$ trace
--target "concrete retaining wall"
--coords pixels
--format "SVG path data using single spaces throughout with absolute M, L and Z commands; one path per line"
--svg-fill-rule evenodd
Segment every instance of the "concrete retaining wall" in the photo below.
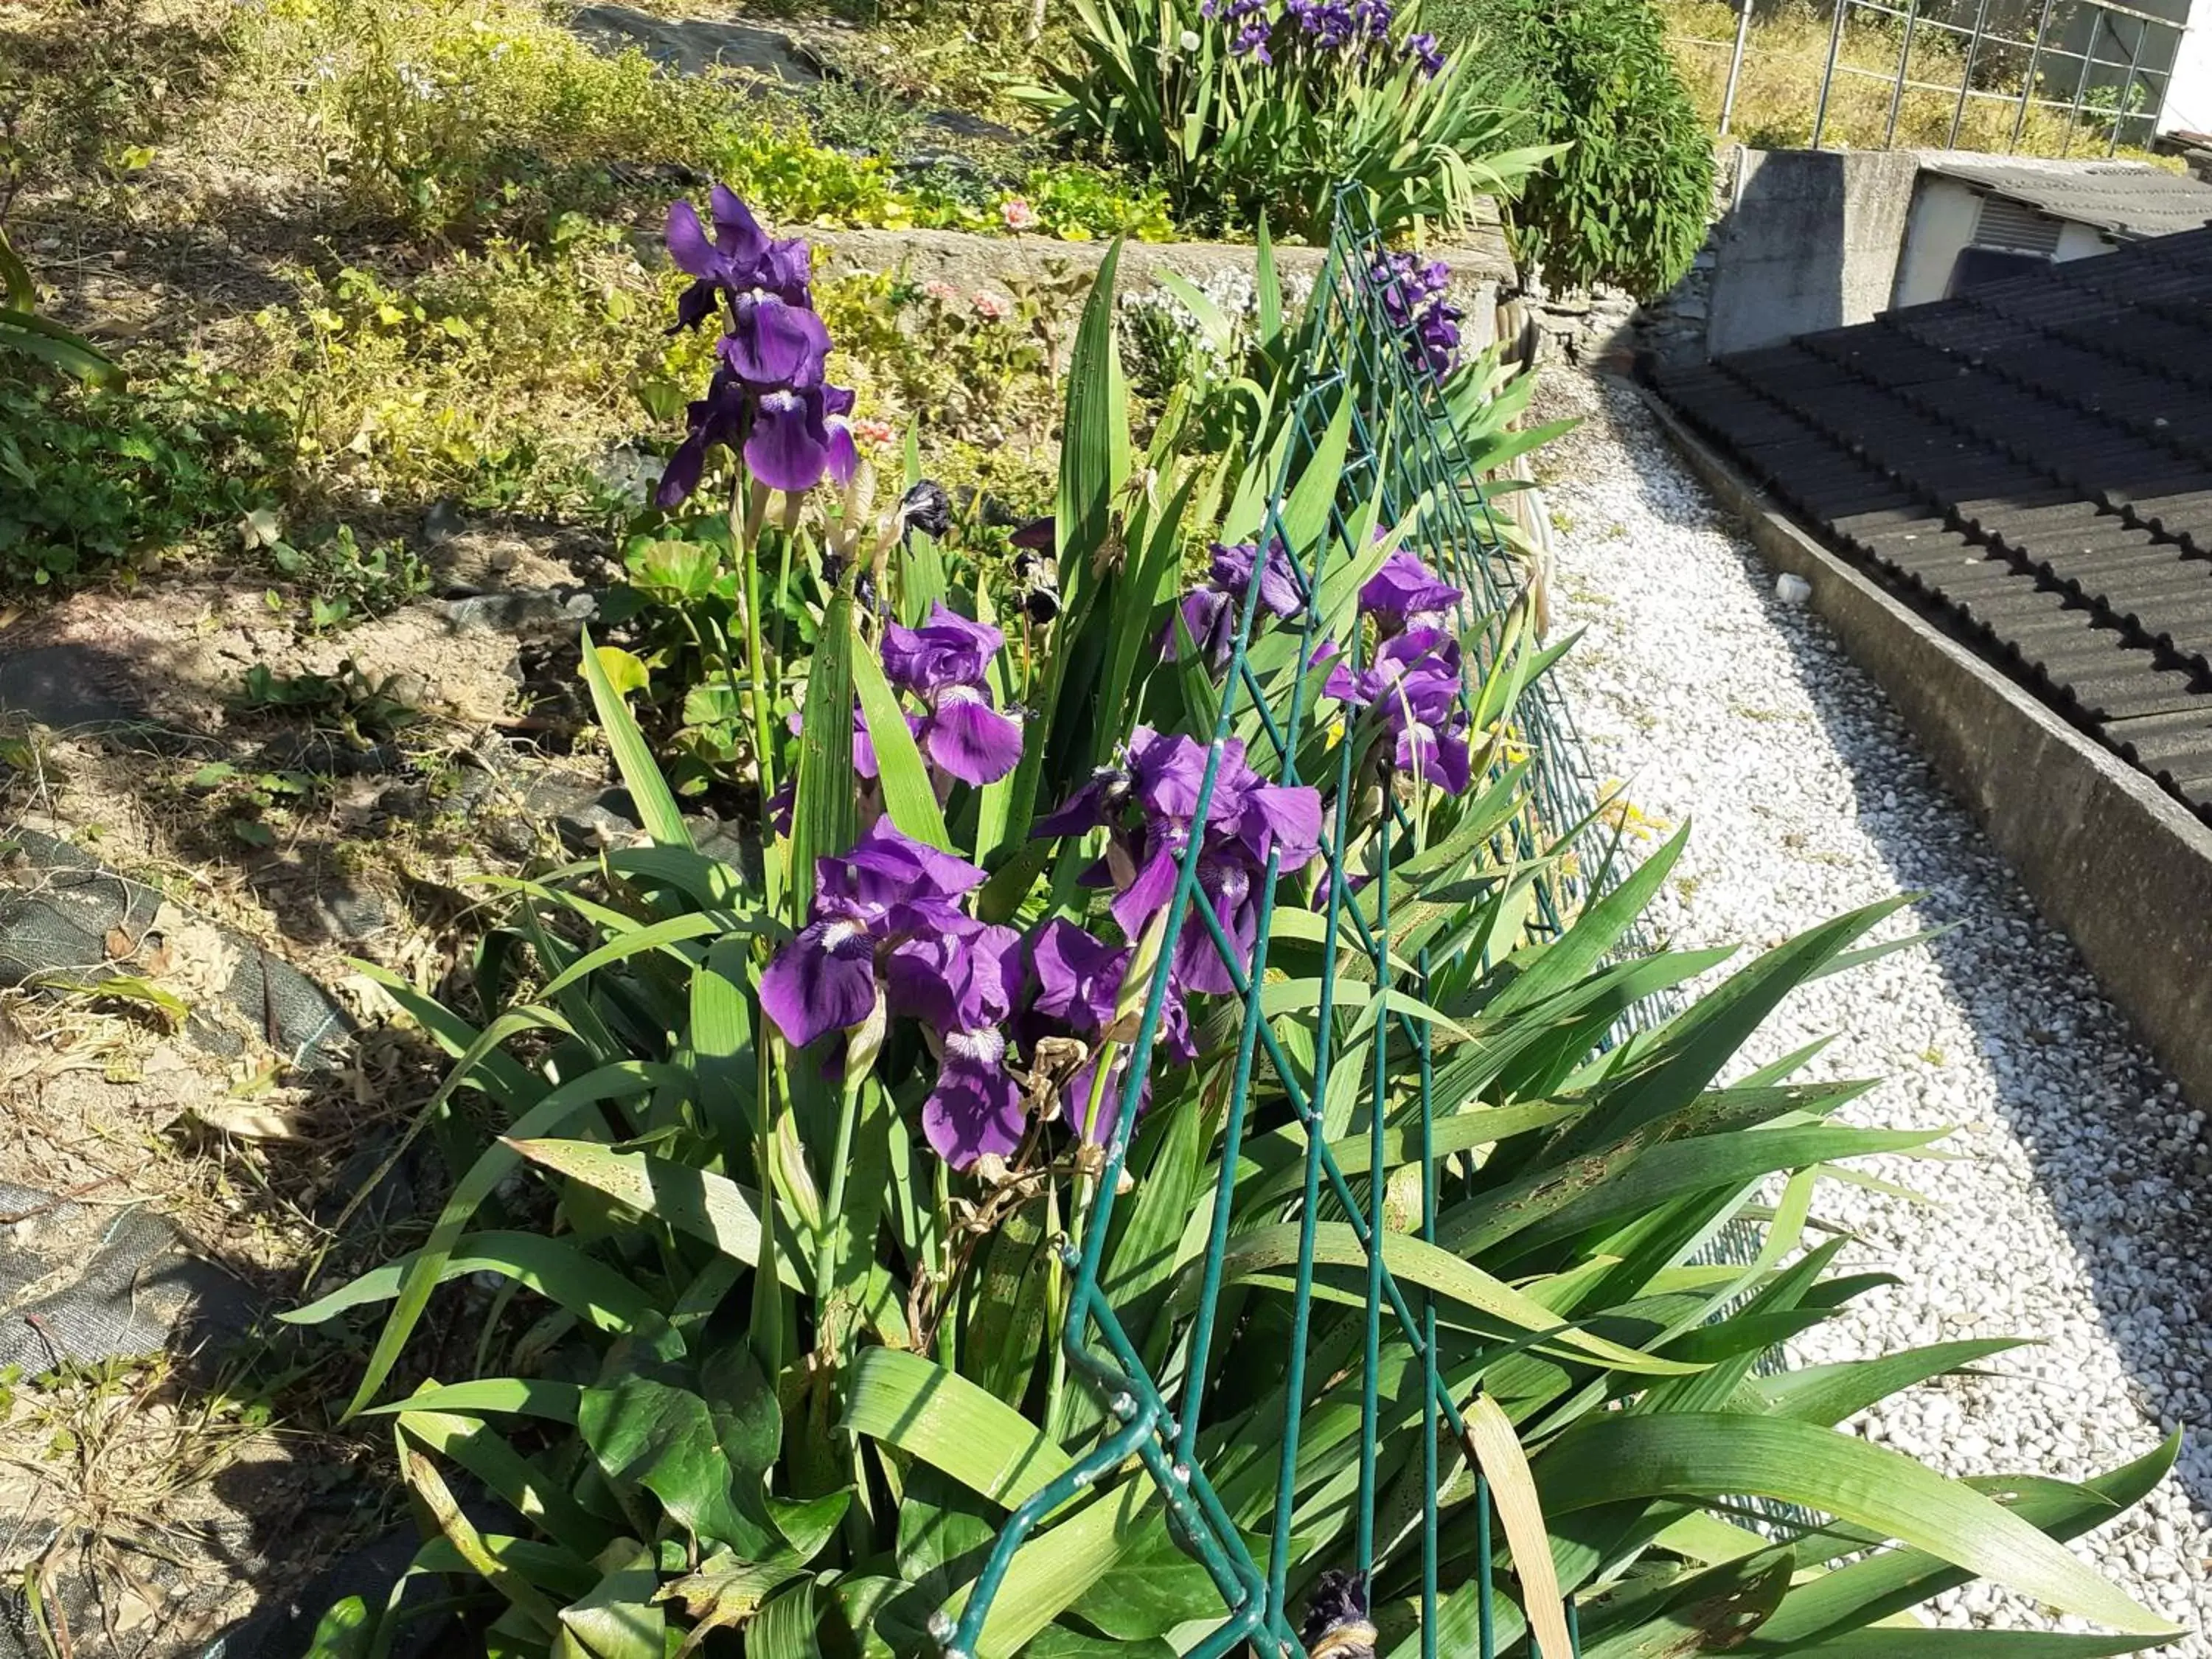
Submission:
M 2069 935 L 2109 996 L 2124 1012 L 2195 1103 L 2212 1104 L 2212 831 L 2143 775 L 2068 724 L 2022 688 L 1799 529 L 1751 483 L 1686 430 L 1657 399 L 1648 399 L 1662 426 L 1723 505 L 1741 516 L 1768 560 L 1813 585 L 1812 603 L 1907 720 L 1947 784 L 1968 805 L 2050 921 Z
M 1734 206 L 1716 236 L 1707 341 L 1712 356 L 1777 343 L 1803 332 L 1868 320 L 1888 305 L 1919 165 L 1914 151 L 1849 152 L 1794 150 L 1746 153 Z
M 1039 237 L 1000 237 L 952 231 L 809 230 L 818 269 L 827 271 L 898 271 L 915 283 L 945 281 L 964 289 L 1004 283 L 1010 279 L 1038 281 L 1055 271 L 1092 271 L 1103 258 L 1107 243 L 1069 242 Z M 1493 215 L 1486 213 L 1484 222 L 1450 243 L 1428 246 L 1425 257 L 1443 259 L 1452 268 L 1451 298 L 1466 314 L 1462 340 L 1470 351 L 1488 346 L 1498 288 L 1514 278 L 1512 261 Z M 1119 268 L 1119 286 L 1127 294 L 1169 270 L 1200 285 L 1224 271 L 1254 272 L 1256 252 L 1249 243 L 1125 243 Z M 1322 267 L 1325 248 L 1284 245 L 1274 249 L 1278 270 L 1287 284 L 1303 277 L 1308 285 Z

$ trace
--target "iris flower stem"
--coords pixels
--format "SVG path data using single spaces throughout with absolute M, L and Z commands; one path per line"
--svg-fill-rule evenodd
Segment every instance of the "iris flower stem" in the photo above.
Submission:
M 1060 1192 L 1056 1177 L 1048 1182 L 1046 1192 L 1047 1285 L 1047 1346 L 1050 1358 L 1044 1421 L 1049 1433 L 1058 1432 L 1061 1400 L 1066 1382 L 1066 1344 L 1058 1339 L 1066 1323 L 1068 1288 L 1066 1275 L 1059 1250 L 1050 1243 L 1059 1233 Z
M 742 470 L 732 485 L 728 520 L 732 545 L 743 562 L 748 679 L 759 786 L 763 801 L 774 794 L 775 787 L 759 620 L 759 586 L 757 544 L 747 536 L 746 480 Z
M 839 1231 L 861 1097 L 866 1087 L 884 1038 L 884 1014 L 879 994 L 877 1005 L 868 1018 L 848 1032 L 845 1073 L 828 1178 L 828 1188 L 823 1214 L 823 1230 L 817 1242 L 816 1277 L 817 1299 L 826 1305 L 834 1290 L 839 1267 Z

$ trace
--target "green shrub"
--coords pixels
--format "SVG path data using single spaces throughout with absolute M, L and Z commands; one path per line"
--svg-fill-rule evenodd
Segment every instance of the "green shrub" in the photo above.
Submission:
M 1711 137 L 1674 67 L 1662 20 L 1650 0 L 1443 0 L 1437 27 L 1441 36 L 1480 32 L 1482 40 L 1504 43 L 1524 79 L 1542 140 L 1569 148 L 1529 184 L 1508 210 L 1516 249 L 1553 286 L 1580 288 L 1607 282 L 1644 297 L 1670 288 L 1687 269 L 1704 238 L 1711 204 L 1713 169 Z
M 226 531 L 269 498 L 289 451 L 289 429 L 280 417 L 241 398 L 237 381 L 180 371 L 117 392 L 15 375 L 0 374 L 0 591 L 70 584 L 134 570 L 144 561 L 214 529 Z
M 1075 62 L 1050 71 L 1050 84 L 1025 93 L 1070 139 L 1115 157 L 1162 185 L 1178 221 L 1212 228 L 1251 228 L 1265 217 L 1278 232 L 1310 240 L 1326 237 L 1340 182 L 1362 185 L 1378 224 L 1386 233 L 1424 218 L 1464 225 L 1484 195 L 1511 193 L 1545 158 L 1542 149 L 1522 147 L 1527 125 L 1518 88 L 1479 50 L 1465 43 L 1440 58 L 1427 58 L 1418 4 L 1395 17 L 1382 1 L 1316 0 L 1237 9 L 1243 0 L 1076 0 Z M 1329 46 L 1299 21 L 1333 8 L 1355 33 Z

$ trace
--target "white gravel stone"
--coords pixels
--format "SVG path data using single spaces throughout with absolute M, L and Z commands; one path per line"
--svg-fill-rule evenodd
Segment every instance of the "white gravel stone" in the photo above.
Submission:
M 1946 1378 L 1881 1405 L 1852 1426 L 1953 1474 L 2041 1473 L 2079 1480 L 2143 1453 L 2178 1425 L 2188 1432 L 2177 1469 L 2139 1508 L 2072 1547 L 2139 1600 L 2190 1629 L 2160 1654 L 2212 1659 L 2212 1261 L 2199 1209 L 2212 1185 L 2203 1115 L 2160 1073 L 2062 934 L 2046 924 L 1965 809 L 1944 792 L 1887 700 L 1843 653 L 1819 617 L 1777 598 L 1773 572 L 1688 473 L 1634 394 L 1619 385 L 1554 369 L 1539 398 L 1547 417 L 1582 412 L 1585 424 L 1539 454 L 1555 527 L 1555 633 L 1588 629 L 1558 670 L 1601 778 L 1620 779 L 1635 808 L 1661 825 L 1696 824 L 1651 920 L 1671 944 L 1769 945 L 1831 915 L 1909 890 L 1921 896 L 1881 936 L 1951 925 L 1948 936 L 1796 992 L 1746 1056 L 1753 1063 L 1836 1033 L 1806 1077 L 1883 1077 L 1838 1120 L 1887 1127 L 1954 1126 L 1947 1161 L 1881 1158 L 1860 1166 L 1926 1196 L 1921 1206 L 1840 1181 L 1823 1183 L 1814 1212 L 1859 1236 L 1844 1263 L 1899 1276 L 1792 1346 L 1798 1364 L 1829 1363 L 1965 1335 L 2014 1334 L 2036 1342 L 1984 1364 L 1991 1378 Z M 1945 1626 L 2079 1629 L 2006 1592 L 1979 1587 L 1937 1598 L 1930 1615 Z

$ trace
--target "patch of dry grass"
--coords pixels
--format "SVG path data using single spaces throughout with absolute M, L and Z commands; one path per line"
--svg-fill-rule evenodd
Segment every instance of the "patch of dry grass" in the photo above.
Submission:
M 1753 23 L 1733 113 L 1731 136 L 1755 148 L 1800 147 L 1810 143 L 1831 31 L 1831 20 L 1808 5 L 1794 4 Z M 1974 79 L 1978 90 L 2013 93 L 2012 101 L 1969 97 L 1957 139 L 1960 149 L 2087 159 L 2104 156 L 2111 135 L 2110 121 L 2086 114 L 2078 125 L 2062 112 L 2032 106 L 2015 147 L 2011 141 L 2025 54 L 2015 49 L 1985 49 L 1977 60 Z M 1902 25 L 1895 20 L 1865 15 L 1847 23 L 1838 64 L 1881 76 L 1837 73 L 1822 142 L 1830 147 L 1882 148 L 1902 42 Z M 1966 62 L 1963 40 L 1942 30 L 1921 27 L 1913 35 L 1906 78 L 1927 86 L 1908 88 L 1899 103 L 1894 143 L 1900 147 L 1946 146 Z M 1660 0 L 1679 70 L 1702 113 L 1716 125 L 1724 92 L 1737 12 L 1726 0 Z M 2045 96 L 2054 96 L 2078 67 L 2077 60 L 2059 58 L 2042 79 Z M 2171 167 L 2166 160 L 2123 144 L 2118 155 Z

